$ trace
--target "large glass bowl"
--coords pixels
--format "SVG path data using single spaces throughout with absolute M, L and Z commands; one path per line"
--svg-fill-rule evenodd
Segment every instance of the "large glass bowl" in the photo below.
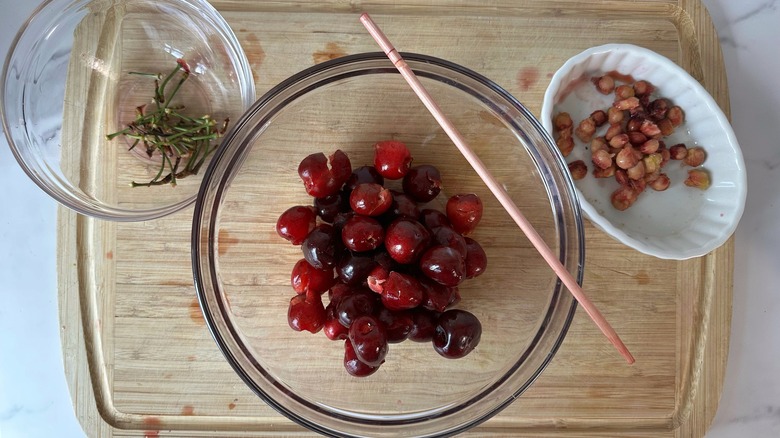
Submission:
M 136 107 L 144 105 L 147 114 L 153 107 L 154 79 L 129 72 L 169 74 L 182 58 L 189 64 L 192 74 L 169 105 L 186 107 L 181 112 L 190 117 L 209 115 L 220 124 L 226 118 L 237 119 L 255 100 L 254 82 L 248 62 L 235 35 L 220 14 L 206 0 L 48 0 L 40 7 L 21 28 L 6 59 L 0 91 L 2 123 L 12 151 L 21 166 L 34 182 L 60 203 L 80 213 L 104 219 L 127 221 L 154 219 L 177 211 L 194 203 L 202 173 L 178 179 L 177 186 L 131 187 L 132 182 L 145 183 L 154 179 L 162 164 L 160 155 L 147 156 L 142 146 L 134 147 L 124 136 L 109 141 L 106 135 L 123 129 L 136 118 Z
M 220 349 L 242 379 L 267 403 L 292 420 L 323 434 L 338 436 L 438 436 L 461 432 L 493 416 L 528 388 L 550 362 L 565 336 L 577 304 L 384 56 L 374 53 L 350 56 L 323 63 L 295 75 L 269 91 L 234 126 L 206 172 L 196 205 L 192 233 L 194 279 L 205 319 Z M 475 192 L 484 200 L 485 214 L 473 237 L 483 244 L 489 260 L 486 273 L 461 285 L 462 300 L 458 306 L 477 315 L 483 326 L 481 344 L 466 357 L 457 360 L 441 358 L 428 343 L 405 342 L 391 345 L 387 360 L 375 374 L 365 378 L 350 377 L 342 367 L 343 342 L 330 341 L 321 333 L 295 332 L 287 325 L 287 305 L 293 295 L 289 275 L 302 250 L 279 237 L 274 229 L 278 216 L 291 205 L 312 203 L 297 174 L 298 163 L 311 152 L 347 151 L 354 167 L 371 163 L 373 142 L 386 139 L 403 140 L 410 148 L 416 164 L 430 163 L 440 168 L 445 189 L 431 204 L 442 210 L 446 198 L 456 193 Z M 495 83 L 460 66 L 427 56 L 406 54 L 406 60 L 488 168 L 503 185 L 574 277 L 581 281 L 584 261 L 583 230 L 574 188 L 554 143 L 528 110 Z

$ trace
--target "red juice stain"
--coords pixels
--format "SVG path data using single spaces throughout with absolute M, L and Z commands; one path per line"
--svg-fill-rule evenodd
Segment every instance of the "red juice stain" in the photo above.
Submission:
M 539 78 L 539 72 L 538 68 L 531 66 L 527 66 L 529 67 L 524 67 L 518 71 L 517 78 L 517 83 L 519 88 L 523 91 L 528 91 L 538 82 Z
M 113 251 L 109 251 L 106 253 L 106 257 L 108 260 L 112 260 L 114 256 Z
M 198 325 L 205 325 L 205 321 L 197 298 L 193 298 L 189 306 L 189 314 L 191 319 Z
M 232 402 L 227 405 L 227 406 L 229 410 L 233 410 L 236 406 L 236 403 Z
M 333 42 L 328 42 L 324 50 L 317 51 L 312 54 L 313 61 L 316 64 L 341 57 L 347 54 L 337 43 Z
M 650 283 L 650 279 L 649 275 L 646 271 L 642 270 L 637 273 L 634 277 L 639 285 L 645 285 Z
M 244 50 L 256 81 L 258 77 L 257 69 L 259 69 L 265 58 L 266 54 L 257 36 L 253 33 L 248 33 L 242 43 L 242 47 Z
M 622 74 L 619 72 L 614 70 L 609 72 L 605 75 L 607 75 L 613 78 L 614 80 L 622 82 L 629 83 L 629 84 L 635 82 L 635 79 L 630 75 Z
M 183 406 L 181 411 L 181 415 L 186 416 L 190 416 L 194 415 L 194 407 L 190 405 L 186 405 L 184 406 Z
M 590 81 L 590 79 L 586 77 L 581 77 L 577 79 L 572 81 L 571 81 L 563 88 L 559 91 L 558 96 L 558 102 L 562 101 L 573 91 L 582 84 L 586 83 Z
M 226 230 L 220 230 L 218 236 L 218 251 L 219 255 L 224 255 L 229 249 L 231 247 L 239 243 L 239 239 L 231 236 Z
M 158 417 L 151 416 L 149 417 L 145 417 L 143 421 L 144 425 L 151 428 L 158 429 L 161 427 L 162 423 Z M 155 438 L 159 437 L 159 430 L 146 430 L 144 433 L 144 438 Z

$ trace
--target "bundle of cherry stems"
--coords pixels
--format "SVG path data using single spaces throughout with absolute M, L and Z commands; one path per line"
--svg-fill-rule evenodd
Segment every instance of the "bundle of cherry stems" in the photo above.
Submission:
M 489 172 L 479 158 L 470 148 L 461 134 L 445 115 L 385 35 L 367 13 L 363 13 L 359 19 L 383 51 L 393 63 L 400 73 L 476 172 L 530 241 L 602 332 L 617 349 L 629 364 L 633 364 L 635 360 L 616 332 L 596 307 L 587 297 L 581 287 L 559 260 L 511 199 L 506 191 Z

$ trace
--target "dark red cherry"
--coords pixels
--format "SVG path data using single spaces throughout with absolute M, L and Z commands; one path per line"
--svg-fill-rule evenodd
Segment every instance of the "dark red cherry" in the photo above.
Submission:
M 465 264 L 464 260 L 457 251 L 449 247 L 439 245 L 430 248 L 423 254 L 420 260 L 420 267 L 423 273 L 429 278 L 443 285 L 453 287 L 461 283 L 465 277 Z
M 432 209 L 423 209 L 420 214 L 420 221 L 424 226 L 430 230 L 432 230 L 435 228 L 443 226 L 450 226 L 450 223 L 445 214 L 438 210 Z
M 291 274 L 291 284 L 294 290 L 300 294 L 310 292 L 322 294 L 332 287 L 336 280 L 335 280 L 332 268 L 322 269 L 318 269 L 309 264 L 305 259 L 301 259 L 295 264 Z
M 460 295 L 458 287 L 451 287 L 453 288 L 449 288 L 451 293 L 449 303 L 447 307 L 450 308 L 454 306 L 460 302 L 461 300 L 461 295 Z
M 366 283 L 367 278 L 377 264 L 372 257 L 366 256 L 362 256 L 346 251 L 337 265 L 336 270 L 340 281 L 353 286 L 358 286 Z
M 353 211 L 358 214 L 368 216 L 378 216 L 386 212 L 391 206 L 393 202 L 393 195 L 389 190 L 378 184 L 372 183 L 361 183 L 351 192 L 350 199 L 350 205 Z
M 389 349 L 386 334 L 383 326 L 375 317 L 366 315 L 358 317 L 354 320 L 349 329 L 348 337 L 351 342 L 358 360 L 370 366 L 377 367 L 383 363 Z
M 340 150 L 337 150 L 328 158 L 331 166 L 331 172 L 340 189 L 350 177 L 352 172 L 351 162 L 346 153 Z
M 346 327 L 350 327 L 354 320 L 361 316 L 370 315 L 375 311 L 377 304 L 376 296 L 373 292 L 364 290 L 359 290 L 340 299 L 336 308 L 336 314 L 340 322 Z
M 307 206 L 295 206 L 288 209 L 280 215 L 277 221 L 276 230 L 279 235 L 295 245 L 301 245 L 310 232 L 315 228 L 316 222 L 316 214 L 314 208 Z
M 423 299 L 421 303 L 421 306 L 426 309 L 438 312 L 444 312 L 452 303 L 454 295 L 458 294 L 457 286 L 452 288 L 448 287 L 426 278 L 419 280 L 423 290 Z
M 471 313 L 460 309 L 451 309 L 439 315 L 433 338 L 433 345 L 435 350 L 444 357 L 449 358 L 460 358 L 465 356 L 471 352 L 478 344 L 480 340 L 482 331 L 481 324 L 477 317 Z
M 299 165 L 298 170 L 299 175 L 303 182 L 306 190 L 309 195 L 319 198 L 336 194 L 348 179 L 352 172 L 350 160 L 344 152 L 337 150 L 328 158 L 322 153 L 316 153 L 305 157 Z
M 395 218 L 404 217 L 416 220 L 420 215 L 419 208 L 413 199 L 406 195 L 400 192 L 392 191 L 393 195 L 393 202 L 390 208 L 390 212 Z
M 374 260 L 388 271 L 394 270 L 399 264 L 388 254 L 386 250 L 380 250 L 374 254 Z
M 421 308 L 419 308 L 412 311 L 413 324 L 408 336 L 408 339 L 416 342 L 426 342 L 432 340 L 435 330 L 437 322 L 437 314 L 429 310 Z
M 346 338 L 345 342 L 344 367 L 349 374 L 355 377 L 365 377 L 370 375 L 380 368 L 378 367 L 374 367 L 366 364 L 360 361 L 357 356 L 354 348 L 350 340 Z
M 319 217 L 324 221 L 329 223 L 333 223 L 337 215 L 350 209 L 348 195 L 345 200 L 344 192 L 341 191 L 336 194 L 320 198 L 314 198 L 314 207 Z
M 359 252 L 370 251 L 382 245 L 384 238 L 384 229 L 380 223 L 375 219 L 365 216 L 355 215 L 346 221 L 341 232 L 342 241 L 347 248 L 352 251 Z
M 403 178 L 409 170 L 411 165 L 412 159 L 411 154 L 406 145 L 399 141 L 380 141 L 374 145 L 375 152 L 374 157 L 374 166 L 383 177 L 389 179 L 394 180 Z
M 405 310 L 415 308 L 422 302 L 423 296 L 423 290 L 418 280 L 410 275 L 397 272 L 390 272 L 387 279 L 383 284 L 381 295 L 382 303 L 384 307 L 390 310 Z
M 323 329 L 324 334 L 330 339 L 333 340 L 347 339 L 348 335 L 348 330 L 345 326 L 341 324 L 336 314 L 336 307 L 332 301 L 325 309 L 326 313 L 326 317 Z
M 344 283 L 337 282 L 328 292 L 329 305 L 333 305 L 335 309 L 341 300 L 345 297 L 353 294 L 358 290 L 351 286 Z
M 459 194 L 451 197 L 448 201 L 446 207 L 447 216 L 453 229 L 464 235 L 471 233 L 477 226 L 483 214 L 483 204 L 479 197 L 475 194 Z
M 390 272 L 389 270 L 380 264 L 375 264 L 374 267 L 368 275 L 366 279 L 367 285 L 372 291 L 378 293 L 382 293 L 384 289 L 384 284 L 389 276 Z
M 384 185 L 384 179 L 374 166 L 363 166 L 354 170 L 346 183 L 345 188 L 350 191 L 354 190 L 360 183 L 374 183 L 380 185 Z
M 308 263 L 317 269 L 326 269 L 335 267 L 336 263 L 340 259 L 343 249 L 340 237 L 335 233 L 334 228 L 327 224 L 320 224 L 311 231 L 301 246 L 304 257 Z
M 288 309 L 288 323 L 293 330 L 300 331 L 306 330 L 312 333 L 317 333 L 323 327 L 326 317 L 326 313 L 319 293 L 308 293 L 294 296 L 290 301 Z
M 465 239 L 467 250 L 467 254 L 465 259 L 466 271 L 466 278 L 468 279 L 476 277 L 480 275 L 485 271 L 487 264 L 487 257 L 485 252 L 481 245 L 476 241 L 466 236 Z
M 441 176 L 437 168 L 431 165 L 420 165 L 410 169 L 408 173 L 404 176 L 402 186 L 405 193 L 417 202 L 428 202 L 432 200 L 440 193 L 442 182 Z
M 431 230 L 432 238 L 432 243 L 449 247 L 455 250 L 461 257 L 465 258 L 467 254 L 467 247 L 466 242 L 463 236 L 450 227 L 446 226 L 441 226 Z
M 345 212 L 341 212 L 336 215 L 332 223 L 335 231 L 340 234 L 343 228 L 347 221 L 355 215 L 355 213 L 351 211 L 347 211 Z
M 399 218 L 392 222 L 388 227 L 385 236 L 385 247 L 389 255 L 398 263 L 406 264 L 415 262 L 427 247 L 430 241 L 430 234 L 424 226 L 415 220 L 406 218 Z
M 407 311 L 392 311 L 385 308 L 381 308 L 378 313 L 377 316 L 378 321 L 384 326 L 388 343 L 400 343 L 406 339 L 413 326 L 413 321 L 411 313 Z

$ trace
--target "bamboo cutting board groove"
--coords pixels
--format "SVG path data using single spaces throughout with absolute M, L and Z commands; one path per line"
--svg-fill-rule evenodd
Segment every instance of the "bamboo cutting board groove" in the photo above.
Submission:
M 307 436 L 311 433 L 280 416 L 256 397 L 232 371 L 208 333 L 196 301 L 190 265 L 190 233 L 192 208 L 160 220 L 141 223 L 107 223 L 59 210 L 59 299 L 65 369 L 77 417 L 90 437 L 143 437 Z M 586 222 L 585 289 L 638 359 L 636 365 L 628 368 L 583 312 L 578 312 L 564 344 L 538 381 L 508 408 L 470 433 L 474 436 L 653 437 L 702 437 L 715 413 L 722 388 L 730 327 L 734 239 L 707 256 L 683 262 L 652 259 L 614 241 Z M 358 23 L 359 12 L 370 11 L 402 50 L 440 57 L 479 71 L 510 91 L 538 115 L 544 90 L 553 72 L 571 56 L 588 47 L 611 42 L 632 43 L 655 50 L 678 63 L 702 83 L 728 115 L 729 105 L 725 73 L 718 40 L 708 15 L 699 0 L 657 1 L 467 1 L 393 2 L 388 0 L 307 2 L 289 0 L 273 2 L 212 0 L 237 34 L 253 67 L 258 95 L 299 70 L 334 57 L 377 49 Z M 76 33 L 74 54 L 100 50 L 116 17 L 90 16 Z M 68 94 L 75 99 L 100 86 L 90 77 L 69 77 Z M 84 137 L 79 122 L 66 118 L 63 139 Z M 62 157 L 67 162 L 89 164 L 89 155 Z M 82 176 L 83 184 L 97 184 L 101 179 L 98 173 Z M 121 56 L 133 56 L 132 45 L 126 44 Z

